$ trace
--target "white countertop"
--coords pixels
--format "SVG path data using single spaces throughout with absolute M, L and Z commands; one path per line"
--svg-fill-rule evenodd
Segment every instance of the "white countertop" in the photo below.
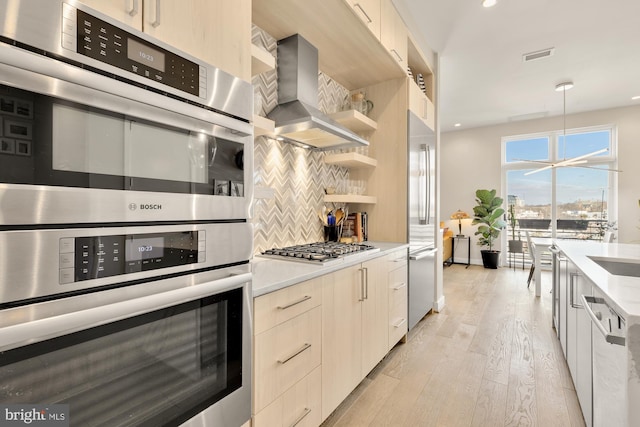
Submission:
M 634 244 L 601 243 L 597 242 L 582 241 L 556 240 L 555 244 L 611 301 L 617 309 L 621 311 L 620 314 L 629 321 L 629 317 L 640 317 L 640 278 L 636 277 L 622 276 L 611 274 L 592 260 L 587 256 L 606 257 L 625 260 L 640 260 L 640 245 Z
M 310 264 L 301 262 L 280 260 L 255 256 L 251 262 L 253 277 L 252 282 L 253 296 L 256 297 L 323 275 L 369 260 L 374 259 L 403 248 L 409 248 L 407 243 L 365 242 L 381 250 L 376 252 L 365 252 L 345 257 L 343 262 L 328 265 Z

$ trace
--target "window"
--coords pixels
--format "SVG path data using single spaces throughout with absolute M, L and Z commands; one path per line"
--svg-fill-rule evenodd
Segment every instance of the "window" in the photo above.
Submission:
M 601 240 L 603 233 L 603 224 L 615 221 L 616 176 L 612 169 L 616 169 L 616 129 L 609 126 L 532 135 L 515 136 L 503 138 L 503 193 L 507 202 L 506 210 L 516 217 L 515 227 L 507 229 L 505 240 L 520 239 L 525 241 L 524 230 L 529 231 L 532 236 Z M 536 170 L 548 165 L 590 154 L 600 152 L 584 158 L 585 162 L 569 167 L 554 167 L 541 171 Z

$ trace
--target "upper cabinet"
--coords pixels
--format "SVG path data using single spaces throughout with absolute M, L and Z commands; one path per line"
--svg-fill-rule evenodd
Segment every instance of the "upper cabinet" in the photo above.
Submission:
M 411 111 L 427 125 L 430 129 L 435 130 L 435 107 L 433 103 L 424 93 L 417 84 L 410 82 L 409 87 L 409 110 Z
M 398 62 L 380 42 L 375 27 L 376 18 L 384 10 L 378 5 L 380 0 L 369 0 L 356 4 L 356 0 L 325 0 L 312 3 L 298 0 L 263 0 L 253 2 L 252 17 L 253 23 L 278 40 L 297 33 L 301 35 L 319 50 L 319 69 L 347 89 L 354 90 L 384 81 L 406 77 L 406 70 L 399 67 Z M 372 25 L 366 24 L 371 19 Z
M 411 76 L 408 87 L 409 109 L 425 123 L 430 129 L 435 130 L 435 122 L 434 75 L 429 65 L 409 34 L 407 49 L 408 67 L 411 71 Z
M 138 30 L 142 30 L 142 7 L 143 0 L 130 0 L 126 1 L 120 0 L 82 0 L 82 3 Z
M 380 38 L 381 24 L 381 0 L 346 0 L 355 12 L 358 17 L 362 20 L 367 27 L 379 41 Z
M 406 72 L 408 67 L 407 42 L 408 32 L 403 21 L 390 0 L 381 0 L 381 17 L 380 40 L 383 45 L 397 62 L 402 71 Z
M 237 0 L 232 2 L 223 0 L 185 0 L 181 1 L 165 0 L 81 0 L 85 4 L 185 52 L 244 80 L 251 81 L 251 0 Z

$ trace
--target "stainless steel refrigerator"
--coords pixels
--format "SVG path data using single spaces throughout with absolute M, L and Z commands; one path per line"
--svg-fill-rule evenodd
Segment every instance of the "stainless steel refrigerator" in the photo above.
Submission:
M 435 266 L 437 249 L 435 243 L 438 228 L 435 222 L 435 181 L 436 135 L 426 124 L 413 113 L 408 111 L 409 142 L 409 210 L 409 291 L 409 329 L 413 328 L 433 307 L 435 296 Z

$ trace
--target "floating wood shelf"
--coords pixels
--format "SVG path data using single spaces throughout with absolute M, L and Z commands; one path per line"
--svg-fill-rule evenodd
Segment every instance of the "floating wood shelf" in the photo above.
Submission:
M 274 70 L 276 65 L 274 56 L 270 53 L 264 49 L 252 44 L 251 49 L 252 64 L 251 69 L 252 76 L 262 73 L 267 71 Z
M 358 195 L 350 194 L 333 194 L 331 195 L 324 195 L 324 202 L 329 203 L 350 203 L 373 204 L 377 204 L 377 197 L 375 196 Z
M 324 159 L 325 164 L 332 164 L 344 167 L 355 168 L 371 168 L 377 166 L 377 160 L 373 158 L 354 152 L 348 152 L 350 153 L 327 154 Z
M 377 130 L 377 123 L 365 115 L 355 110 L 347 110 L 329 114 L 330 117 L 349 129 L 355 132 L 369 132 Z
M 254 137 L 273 134 L 275 127 L 275 122 L 264 117 L 256 115 L 253 116 L 254 132 Z

